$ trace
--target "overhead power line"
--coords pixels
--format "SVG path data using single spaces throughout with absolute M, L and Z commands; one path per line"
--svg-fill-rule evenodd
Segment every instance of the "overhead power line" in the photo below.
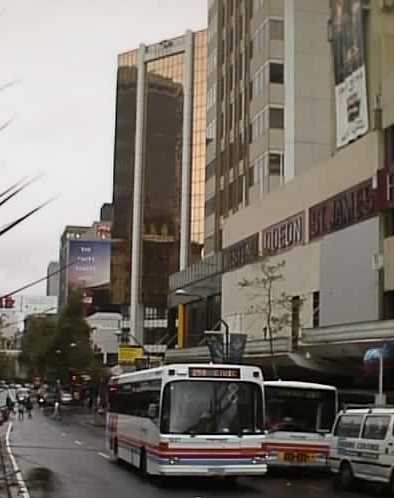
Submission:
M 53 272 L 52 272 L 41 278 L 31 282 L 19 288 L 0 296 L 0 300 L 7 298 L 19 293 L 40 283 L 47 280 L 53 276 L 60 273 L 69 267 L 74 265 L 77 262 L 75 261 L 76 260 L 72 261 L 68 264 L 64 266 Z

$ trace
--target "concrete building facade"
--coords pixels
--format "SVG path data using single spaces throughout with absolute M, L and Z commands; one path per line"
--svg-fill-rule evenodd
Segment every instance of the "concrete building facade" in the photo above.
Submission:
M 205 223 L 204 258 L 201 262 L 171 277 L 170 284 L 169 306 L 186 305 L 182 310 L 184 329 L 182 334 L 185 344 L 196 345 L 203 339 L 203 330 L 214 326 L 221 314 L 221 276 L 228 266 L 224 249 L 224 229 L 231 219 L 272 194 L 294 178 L 315 167 L 318 162 L 330 158 L 332 150 L 331 123 L 333 118 L 331 106 L 330 45 L 327 38 L 327 26 L 329 18 L 329 3 L 325 0 L 307 0 L 299 2 L 295 0 L 243 0 L 235 1 L 213 0 L 209 2 L 208 27 L 207 154 L 205 201 Z M 175 296 L 178 289 L 184 289 L 190 296 Z
M 47 268 L 47 283 L 46 296 L 59 296 L 59 271 L 60 267 L 59 262 L 50 262 Z
M 275 191 L 256 199 L 253 203 L 224 220 L 221 280 L 222 300 L 221 313 L 231 330 L 248 334 L 246 355 L 249 360 L 265 366 L 269 376 L 271 361 L 270 346 L 263 333 L 265 323 L 262 314 L 252 310 L 250 292 L 239 285 L 245 279 L 250 281 L 260 274 L 258 259 L 265 253 L 272 264 L 283 261 L 282 278 L 274 292 L 284 292 L 296 302 L 304 304 L 292 309 L 292 322 L 274 337 L 274 351 L 283 376 L 294 375 L 310 378 L 323 375 L 331 377 L 342 376 L 354 385 L 377 381 L 363 377 L 363 357 L 367 349 L 393 343 L 394 309 L 393 179 L 394 89 L 392 82 L 394 67 L 394 9 L 383 2 L 359 2 L 355 0 L 352 4 L 353 11 L 361 11 L 363 47 L 365 51 L 367 130 L 362 136 L 340 147 L 336 146 L 338 138 L 338 119 L 344 118 L 335 114 L 334 60 L 328 51 L 330 90 L 329 120 L 318 112 L 320 104 L 325 111 L 325 104 L 316 102 L 316 119 L 298 109 L 297 83 L 291 91 L 285 88 L 285 97 L 295 91 L 295 108 L 285 106 L 285 181 Z M 317 137 L 320 158 L 313 159 L 313 146 L 308 153 L 310 168 L 301 168 L 304 146 L 297 147 L 295 138 L 303 136 L 306 123 L 312 133 L 312 125 L 329 133 L 329 140 Z M 285 14 L 298 5 L 307 12 L 320 2 L 286 1 Z M 332 12 L 325 32 L 334 52 L 336 21 Z M 295 25 L 299 27 L 290 39 L 300 40 L 306 32 L 309 37 L 307 25 L 295 14 Z M 183 358 L 208 355 L 205 348 L 173 353 Z M 300 56 L 300 67 L 306 75 L 314 74 L 319 61 L 302 65 Z M 317 37 L 317 26 L 311 23 L 311 46 Z M 297 124 L 292 129 L 287 125 L 291 119 Z M 285 21 L 286 35 L 292 28 Z M 289 147 L 293 152 L 293 156 L 287 154 Z M 292 49 L 297 55 L 297 43 Z M 294 75 L 299 73 L 296 63 Z

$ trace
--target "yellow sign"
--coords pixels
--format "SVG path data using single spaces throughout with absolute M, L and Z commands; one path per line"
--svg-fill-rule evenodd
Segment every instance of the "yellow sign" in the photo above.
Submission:
M 118 349 L 118 364 L 127 364 L 134 363 L 136 359 L 144 356 L 144 352 L 143 348 L 139 346 L 127 345 L 120 345 Z

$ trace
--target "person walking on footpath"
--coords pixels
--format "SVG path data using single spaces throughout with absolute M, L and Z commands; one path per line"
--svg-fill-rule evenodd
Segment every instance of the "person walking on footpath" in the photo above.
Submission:
M 19 421 L 23 421 L 24 419 L 24 407 L 23 403 L 19 402 L 18 405 L 18 419 Z
M 58 400 L 56 400 L 54 406 L 53 418 L 56 420 L 61 420 L 60 408 L 60 404 Z
M 33 405 L 30 397 L 28 397 L 26 403 L 26 408 L 28 416 L 28 418 L 32 418 L 32 413 Z

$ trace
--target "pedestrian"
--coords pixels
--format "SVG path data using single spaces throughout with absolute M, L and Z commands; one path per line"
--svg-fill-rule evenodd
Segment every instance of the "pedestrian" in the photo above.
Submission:
M 11 398 L 8 393 L 6 400 L 6 403 L 7 407 L 8 417 L 13 413 L 14 409 L 14 404 Z
M 58 400 L 56 400 L 54 406 L 53 418 L 57 420 L 59 420 L 61 419 L 60 410 L 60 404 Z
M 24 419 L 24 406 L 22 402 L 18 402 L 18 419 L 19 421 L 23 421 Z
M 28 397 L 26 403 L 26 409 L 28 414 L 28 418 L 32 418 L 32 411 L 33 405 L 30 397 Z

